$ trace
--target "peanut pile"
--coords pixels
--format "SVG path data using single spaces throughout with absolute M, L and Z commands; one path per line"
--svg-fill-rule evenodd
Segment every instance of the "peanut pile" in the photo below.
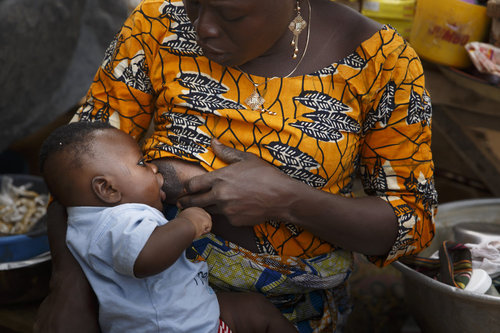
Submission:
M 48 201 L 48 195 L 38 193 L 28 189 L 33 185 L 29 183 L 19 186 L 15 186 L 11 177 L 3 176 L 0 190 L 0 234 L 9 235 L 27 233 L 33 226 L 46 212 L 46 208 Z

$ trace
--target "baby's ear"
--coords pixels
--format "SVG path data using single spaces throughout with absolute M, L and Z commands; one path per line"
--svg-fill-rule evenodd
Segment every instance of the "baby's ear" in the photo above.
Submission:
M 114 187 L 111 180 L 104 176 L 97 176 L 92 179 L 92 189 L 98 198 L 102 201 L 108 204 L 115 204 L 121 201 L 121 192 Z

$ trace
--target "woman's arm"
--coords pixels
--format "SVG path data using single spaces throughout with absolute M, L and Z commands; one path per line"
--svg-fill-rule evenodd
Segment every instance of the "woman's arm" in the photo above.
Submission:
M 201 208 L 195 207 L 185 209 L 181 211 L 177 217 L 166 224 L 156 228 L 152 233 L 136 260 L 134 266 L 134 273 L 136 277 L 146 277 L 152 275 L 157 274 L 171 266 L 180 256 L 187 247 L 198 237 L 209 232 L 211 228 L 211 216 Z
M 52 273 L 50 283 L 50 292 L 39 308 L 34 327 L 34 332 L 48 332 L 52 333 L 79 332 L 85 333 L 100 332 L 98 321 L 98 308 L 97 299 L 80 266 L 67 247 L 65 240 L 67 226 L 64 207 L 57 202 L 53 202 L 47 209 L 47 221 L 48 234 L 52 258 Z
M 382 256 L 387 254 L 396 240 L 398 228 L 397 219 L 393 210 L 388 203 L 377 197 L 373 196 L 358 198 L 348 198 L 332 194 L 299 184 L 301 188 L 291 186 L 292 196 L 290 200 L 291 204 L 289 209 L 284 213 L 289 214 L 287 219 L 292 223 L 302 227 L 319 237 L 342 248 L 373 256 Z
M 212 213 L 225 215 L 234 226 L 248 226 L 268 220 L 276 220 L 295 224 L 308 230 L 320 238 L 343 248 L 370 255 L 383 255 L 387 253 L 395 241 L 397 233 L 397 225 L 395 213 L 386 202 L 376 197 L 371 197 L 356 199 L 346 198 L 315 189 L 286 175 L 268 163 L 251 154 L 239 151 L 223 145 L 214 139 L 212 145 L 217 156 L 229 164 L 229 166 L 191 179 L 186 185 L 189 194 L 180 198 L 179 203 L 182 207 L 198 206 L 204 207 Z

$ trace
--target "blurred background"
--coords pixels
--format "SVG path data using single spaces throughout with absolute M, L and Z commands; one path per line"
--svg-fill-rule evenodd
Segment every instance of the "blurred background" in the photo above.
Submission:
M 435 162 L 435 178 L 440 204 L 473 199 L 500 198 L 500 39 L 500 0 L 337 0 L 379 22 L 393 26 L 416 50 L 423 62 L 427 86 L 433 103 L 433 150 Z M 37 157 L 40 144 L 53 129 L 67 122 L 80 104 L 104 55 L 105 49 L 127 16 L 140 1 L 136 0 L 0 0 L 0 107 L 0 176 L 16 175 L 14 185 L 33 184 L 32 188 L 43 194 L 47 191 L 40 183 Z M 50 273 L 50 256 L 45 255 L 48 247 L 42 231 L 16 239 L 8 238 L 0 228 L 0 251 L 7 251 L 0 264 L 0 332 L 31 332 L 37 307 L 47 292 Z M 400 271 L 391 266 L 383 269 L 376 269 L 359 256 L 352 282 L 355 307 L 347 332 L 423 332 L 408 309 Z M 35 241 L 25 246 L 38 246 L 39 254 L 28 253 L 21 259 L 12 255 L 18 243 Z M 7 185 L 1 185 L 6 192 Z
M 38 170 L 38 151 L 42 142 L 52 130 L 68 121 L 82 100 L 104 55 L 104 51 L 128 15 L 139 1 L 126 0 L 0 0 L 0 190 L 0 332 L 31 332 L 38 306 L 48 292 L 51 264 L 44 218 L 40 216 L 44 211 L 47 200 L 47 190 Z

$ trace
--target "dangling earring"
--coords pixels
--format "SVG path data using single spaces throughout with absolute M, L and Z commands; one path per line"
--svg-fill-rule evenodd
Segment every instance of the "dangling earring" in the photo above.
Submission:
M 295 59 L 298 57 L 298 44 L 299 36 L 303 29 L 305 29 L 307 25 L 307 23 L 302 17 L 300 12 L 301 8 L 300 7 L 299 0 L 297 0 L 296 5 L 296 10 L 297 14 L 296 16 L 289 25 L 289 28 L 293 34 L 293 36 L 291 44 L 294 48 L 294 50 L 292 58 Z

